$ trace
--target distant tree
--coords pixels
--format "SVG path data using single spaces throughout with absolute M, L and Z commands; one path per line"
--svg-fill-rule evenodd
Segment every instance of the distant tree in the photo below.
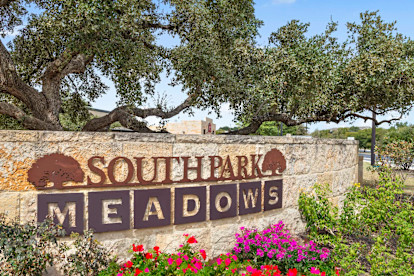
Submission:
M 371 129 L 366 128 L 364 129 L 360 129 L 354 132 L 349 131 L 352 129 L 354 130 L 358 128 L 340 128 L 327 130 L 316 130 L 311 133 L 312 137 L 319 138 L 342 139 L 346 139 L 349 137 L 353 137 L 359 141 L 359 147 L 363 149 L 369 149 L 371 146 Z M 389 130 L 381 128 L 377 128 L 377 142 L 383 144 L 383 142 L 386 138 Z
M 358 131 L 355 136 L 355 139 L 359 141 L 359 147 L 363 149 L 367 149 L 371 147 L 371 130 L 369 129 L 361 129 L 363 130 Z
M 283 133 L 283 135 L 289 134 L 294 135 L 306 135 L 307 133 L 305 126 L 301 125 L 293 126 L 287 126 L 283 124 L 282 125 L 278 122 L 266 121 L 268 122 L 263 122 L 261 126 L 259 128 L 254 134 L 258 135 L 267 136 L 279 136 Z M 282 132 L 281 127 L 283 128 L 283 132 Z
M 397 123 L 397 124 L 389 129 L 388 130 L 384 138 L 384 143 L 390 143 L 395 141 L 399 141 L 414 142 L 414 125 L 410 125 L 407 123 Z
M 237 127 L 231 127 L 226 126 L 219 128 L 216 132 L 216 134 L 223 134 L 230 133 L 232 131 L 237 131 L 235 130 L 240 129 L 236 126 Z

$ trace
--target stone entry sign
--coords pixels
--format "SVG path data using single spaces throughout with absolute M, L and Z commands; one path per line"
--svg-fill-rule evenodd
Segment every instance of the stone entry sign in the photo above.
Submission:
M 125 253 L 132 243 L 153 247 L 157 244 L 162 249 L 176 248 L 181 242 L 180 236 L 185 233 L 196 235 L 209 254 L 217 255 L 230 249 L 234 240 L 233 233 L 238 232 L 241 226 L 263 228 L 282 220 L 293 234 L 304 231 L 305 225 L 301 219 L 297 204 L 300 191 L 311 191 L 315 183 L 329 183 L 332 191 L 332 203 L 339 204 L 346 190 L 357 180 L 358 162 L 358 145 L 356 141 L 311 139 L 298 137 L 278 137 L 113 133 L 89 133 L 34 131 L 0 131 L 0 212 L 23 223 L 42 220 L 48 215 L 53 215 L 56 222 L 60 222 L 69 231 L 80 232 L 89 228 L 95 229 L 97 237 L 104 245 L 120 254 Z
M 232 184 L 211 186 L 209 204 L 207 204 L 206 187 L 175 188 L 174 213 L 174 225 L 189 223 L 200 222 L 207 220 L 206 211 L 208 205 L 211 220 L 233 217 L 239 215 L 257 213 L 263 211 L 261 207 L 264 199 L 264 211 L 282 208 L 282 191 L 283 183 L 281 179 L 274 181 L 266 181 L 264 185 L 265 195 L 262 201 L 261 194 L 262 188 L 260 182 L 244 183 L 240 185 Z M 133 228 L 137 229 L 144 228 L 165 226 L 171 224 L 171 189 L 149 189 L 148 190 L 92 192 L 87 193 L 88 203 L 88 227 L 97 232 L 104 232 L 124 230 L 130 229 L 130 223 L 131 211 L 134 210 L 134 223 Z M 62 224 L 67 233 L 76 232 L 81 233 L 84 229 L 84 193 L 65 193 L 63 194 L 38 194 L 38 221 L 42 221 L 48 216 L 53 217 L 56 223 Z M 130 206 L 130 195 L 133 195 L 133 207 Z M 237 194 L 241 195 L 238 203 Z

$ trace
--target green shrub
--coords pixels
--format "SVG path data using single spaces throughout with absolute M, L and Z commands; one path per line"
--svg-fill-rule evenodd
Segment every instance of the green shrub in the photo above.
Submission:
M 55 261 L 60 254 L 58 241 L 57 238 L 64 235 L 64 230 L 60 227 L 56 225 L 50 220 L 46 220 L 40 224 L 30 223 L 22 225 L 15 221 L 7 222 L 5 217 L 1 214 L 0 219 L 0 271 L 1 275 L 42 275 L 48 265 L 53 265 Z
M 332 259 L 349 275 L 360 275 L 366 273 L 373 275 L 411 275 L 414 270 L 414 207 L 412 202 L 403 196 L 403 182 L 393 175 L 389 167 L 385 166 L 379 171 L 380 179 L 377 187 L 361 187 L 357 184 L 347 193 L 344 202 L 343 210 L 339 212 L 328 199 L 329 191 L 327 187 L 320 186 L 316 189 L 314 194 L 300 194 L 299 205 L 301 212 L 307 223 L 310 238 L 321 245 L 332 248 Z
M 388 143 L 376 148 L 377 153 L 380 158 L 380 162 L 389 166 L 394 165 L 398 168 L 404 170 L 408 170 L 413 163 L 414 159 L 414 142 L 409 142 L 402 140 L 397 140 Z
M 80 235 L 77 233 L 72 233 L 71 237 L 75 239 L 75 240 L 72 246 L 74 247 L 74 252 L 68 255 L 65 261 L 64 261 L 61 269 L 64 273 L 64 275 L 81 275 L 79 276 L 97 275 L 99 271 L 107 267 L 111 262 L 116 262 L 115 258 L 111 256 L 110 252 L 104 247 L 95 239 L 94 240 L 93 231 L 89 230 L 90 231 L 84 231 L 84 235 Z M 65 250 L 69 252 L 69 247 L 65 246 Z

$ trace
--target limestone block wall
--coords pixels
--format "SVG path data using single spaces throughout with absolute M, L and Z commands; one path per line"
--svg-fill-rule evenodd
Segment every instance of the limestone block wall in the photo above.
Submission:
M 88 228 L 88 193 L 108 191 L 130 191 L 130 207 L 134 205 L 133 192 L 137 190 L 148 190 L 158 188 L 171 188 L 173 198 L 177 188 L 188 187 L 206 187 L 207 199 L 212 186 L 226 184 L 236 184 L 238 188 L 240 183 L 262 181 L 262 193 L 265 181 L 283 179 L 283 208 L 268 211 L 215 220 L 210 220 L 209 201 L 207 201 L 206 221 L 176 225 L 174 221 L 174 203 L 171 199 L 171 224 L 166 226 L 142 229 L 134 229 L 134 213 L 131 207 L 130 226 L 128 230 L 97 233 L 97 238 L 108 247 L 116 251 L 119 256 L 126 254 L 132 243 L 143 244 L 147 247 L 159 246 L 164 251 L 174 250 L 182 241 L 182 234 L 195 235 L 200 242 L 199 246 L 208 250 L 211 255 L 217 255 L 231 249 L 234 243 L 234 235 L 241 226 L 263 228 L 282 220 L 292 232 L 297 234 L 304 231 L 305 223 L 301 220 L 298 208 L 298 199 L 300 190 L 310 191 L 315 183 L 329 183 L 333 192 L 333 202 L 339 203 L 347 188 L 358 180 L 358 141 L 315 139 L 295 137 L 227 136 L 207 135 L 181 135 L 159 134 L 57 132 L 40 131 L 0 131 L 0 212 L 23 223 L 37 219 L 38 194 L 51 194 L 79 193 L 85 195 L 84 224 Z M 233 165 L 237 163 L 237 156 L 263 155 L 275 148 L 285 156 L 286 168 L 281 175 L 250 179 L 182 182 L 184 172 L 182 160 L 180 164 L 173 160 L 171 164 L 171 183 L 154 184 L 166 175 L 168 168 L 166 163 L 160 162 L 155 181 L 143 185 L 139 184 L 137 173 L 134 168 L 129 182 L 137 184 L 115 188 L 108 176 L 99 188 L 87 188 L 89 182 L 98 183 L 102 177 L 90 170 L 88 163 L 94 155 L 104 157 L 105 162 L 93 159 L 95 167 L 108 175 L 109 162 L 120 155 L 133 161 L 137 157 L 144 157 L 142 165 L 144 178 L 149 179 L 154 175 L 154 168 L 149 157 L 190 157 L 188 167 L 197 167 L 197 156 L 216 156 L 229 157 Z M 64 182 L 62 186 L 70 188 L 61 190 L 52 188 L 53 183 L 47 183 L 46 190 L 40 190 L 28 181 L 28 172 L 37 160 L 53 153 L 57 153 L 74 158 L 85 173 L 83 183 Z M 111 169 L 116 172 L 115 181 L 121 182 L 129 177 L 128 164 L 121 158 Z M 203 178 L 207 178 L 212 169 L 206 164 L 202 163 L 201 173 Z M 197 170 L 187 170 L 188 179 L 196 179 Z M 217 167 L 216 176 L 220 174 L 223 168 Z M 247 164 L 247 170 L 251 170 L 252 164 Z M 260 168 L 263 159 L 258 164 Z

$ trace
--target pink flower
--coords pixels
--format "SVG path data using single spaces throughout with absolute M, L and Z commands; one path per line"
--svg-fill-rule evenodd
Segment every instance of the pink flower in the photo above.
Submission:
M 247 266 L 246 269 L 248 272 L 254 272 L 255 270 L 253 267 L 249 266 Z
M 176 261 L 177 266 L 178 266 L 182 263 L 182 259 L 180 258 L 179 257 Z
M 189 259 L 187 255 L 183 255 L 183 260 L 184 258 L 187 262 L 188 260 Z
M 222 259 L 220 258 L 217 259 L 217 264 L 220 265 L 221 265 L 222 261 Z
M 320 274 L 320 272 L 317 268 L 313 267 L 311 267 L 310 273 L 313 274 Z
M 149 269 L 147 268 L 145 268 L 144 272 L 148 273 L 149 271 Z
M 236 255 L 233 255 L 232 257 L 234 260 L 235 261 L 239 260 L 238 259 Z
M 170 258 L 167 260 L 169 265 L 170 265 L 175 261 L 171 258 Z
M 202 267 L 202 263 L 201 262 L 197 262 L 193 265 L 198 269 L 201 269 Z
M 225 265 L 228 266 L 231 264 L 231 259 L 229 258 L 225 260 Z

